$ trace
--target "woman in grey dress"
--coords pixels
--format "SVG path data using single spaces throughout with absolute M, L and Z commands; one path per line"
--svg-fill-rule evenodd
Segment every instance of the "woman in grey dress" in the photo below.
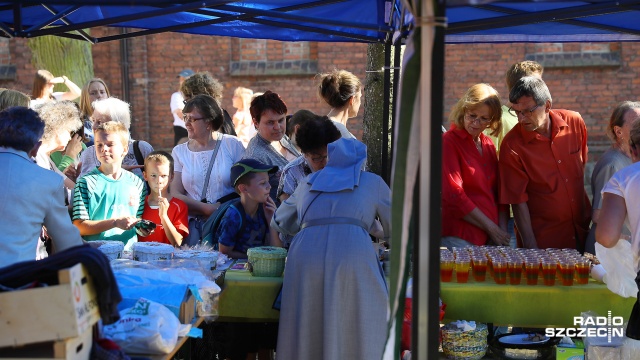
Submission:
M 283 285 L 277 353 L 278 360 L 299 359 L 381 359 L 387 330 L 388 288 L 368 231 L 376 216 L 380 218 L 386 238 L 390 230 L 390 189 L 378 175 L 361 171 L 362 164 L 366 159 L 366 146 L 357 140 L 342 138 L 328 145 L 328 161 L 325 168 L 310 175 L 277 210 L 271 225 L 284 234 L 295 235 L 288 256 Z
M 607 127 L 607 134 L 614 144 L 604 153 L 595 165 L 591 176 L 592 204 L 592 225 L 586 240 L 585 247 L 585 252 L 595 254 L 595 234 L 602 204 L 602 190 L 612 176 L 619 170 L 627 166 L 632 164 L 629 146 L 630 134 L 631 127 L 640 117 L 640 102 L 624 101 L 616 106 L 613 111 Z M 630 232 L 625 225 L 622 230 L 622 236 L 626 238 L 630 238 Z

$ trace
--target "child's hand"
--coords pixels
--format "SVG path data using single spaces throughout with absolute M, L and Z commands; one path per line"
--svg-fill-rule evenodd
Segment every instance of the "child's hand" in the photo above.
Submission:
M 76 165 L 75 164 L 71 164 L 65 168 L 63 172 L 71 181 L 76 182 L 77 180 L 77 176 L 79 173 L 79 169 L 76 169 Z
M 270 196 L 267 200 L 264 204 L 264 208 L 265 216 L 268 222 L 270 223 L 273 216 L 277 208 L 275 203 Z
M 140 220 L 135 217 L 125 217 L 127 216 L 115 219 L 115 223 L 116 227 L 117 227 L 124 230 L 129 230 Z
M 166 198 L 162 197 L 158 197 L 157 200 L 159 208 L 159 215 L 160 219 L 164 219 L 164 218 L 168 217 L 168 209 L 170 205 L 168 200 Z

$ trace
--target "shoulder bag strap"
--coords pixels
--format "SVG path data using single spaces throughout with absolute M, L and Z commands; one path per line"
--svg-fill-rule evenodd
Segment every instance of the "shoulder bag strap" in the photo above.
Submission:
M 139 140 L 135 140 L 133 143 L 134 154 L 138 165 L 144 165 L 144 158 L 142 155 L 139 145 Z
M 206 194 L 211 174 L 212 168 L 216 158 L 219 149 L 221 145 L 222 140 L 222 136 L 219 132 L 218 135 L 216 145 L 212 155 L 212 157 L 207 171 L 205 180 L 202 192 L 201 198 L 203 202 L 206 202 Z

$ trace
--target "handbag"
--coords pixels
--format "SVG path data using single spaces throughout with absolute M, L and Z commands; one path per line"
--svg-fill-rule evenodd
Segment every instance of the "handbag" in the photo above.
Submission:
M 185 240 L 184 238 L 184 243 L 190 247 L 200 244 L 203 236 L 202 232 L 203 226 L 208 217 L 205 216 L 194 216 L 189 218 L 189 234 Z M 206 197 L 206 194 L 210 178 L 213 165 L 216 159 L 222 140 L 222 135 L 218 133 L 216 146 L 215 147 L 208 168 L 206 175 L 204 184 L 201 195 L 201 202 L 205 203 L 209 203 Z

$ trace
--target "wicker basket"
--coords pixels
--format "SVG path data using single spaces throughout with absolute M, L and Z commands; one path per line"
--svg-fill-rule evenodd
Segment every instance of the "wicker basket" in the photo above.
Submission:
M 251 248 L 247 250 L 249 269 L 252 275 L 258 277 L 280 277 L 283 273 L 285 265 L 285 259 L 287 255 L 287 251 L 283 248 L 268 246 L 263 246 L 259 247 Z

